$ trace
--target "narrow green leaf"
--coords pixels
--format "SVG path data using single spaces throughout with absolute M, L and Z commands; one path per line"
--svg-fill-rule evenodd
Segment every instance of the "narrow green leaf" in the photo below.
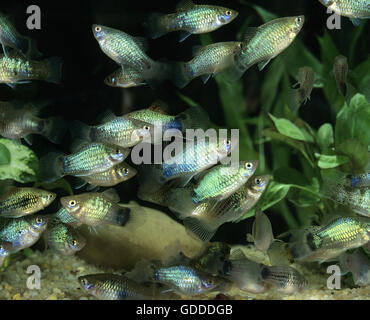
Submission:
M 317 140 L 319 147 L 320 145 L 321 150 L 326 150 L 324 149 L 328 148 L 334 144 L 334 133 L 333 126 L 329 123 L 324 123 L 319 129 L 317 135 Z
M 5 165 L 10 163 L 11 157 L 9 150 L 7 149 L 5 145 L 1 144 L 0 145 L 0 165 Z

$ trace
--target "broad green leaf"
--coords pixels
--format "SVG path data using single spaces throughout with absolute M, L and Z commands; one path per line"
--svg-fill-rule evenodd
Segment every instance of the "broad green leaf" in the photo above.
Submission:
M 5 165 L 10 163 L 10 158 L 11 158 L 9 150 L 2 144 L 0 144 L 0 165 Z
M 355 139 L 349 139 L 340 144 L 336 149 L 336 153 L 342 155 L 346 156 L 350 159 L 350 163 L 346 163 L 343 168 L 346 172 L 359 173 L 365 172 L 368 161 L 369 154 L 366 146 L 365 146 Z
M 345 105 L 337 115 L 335 130 L 335 145 L 337 146 L 349 139 L 355 139 L 362 143 L 362 144 L 366 146 L 370 145 L 370 136 L 369 132 L 370 124 L 370 102 L 367 101 L 364 95 L 358 94 L 351 99 L 349 106 Z
M 370 58 L 369 58 L 358 65 L 355 69 L 353 73 L 349 72 L 349 78 L 353 79 L 353 81 L 355 84 L 359 93 L 363 94 L 366 98 L 366 100 L 370 102 L 370 71 L 369 73 L 370 67 Z
M 335 168 L 344 164 L 350 162 L 350 160 L 349 158 L 345 156 L 333 155 L 324 155 L 316 153 L 315 154 L 315 155 L 318 160 L 318 166 L 323 169 Z
M 0 180 L 11 179 L 15 180 L 22 183 L 33 182 L 37 180 L 38 168 L 38 159 L 35 154 L 32 150 L 16 141 L 5 139 L 0 139 L 0 144 L 6 147 L 9 152 L 10 156 L 10 161 L 8 164 L 0 165 Z
M 73 191 L 69 183 L 64 179 L 60 179 L 52 183 L 40 182 L 35 183 L 34 187 L 38 188 L 47 189 L 45 190 L 61 189 L 65 191 L 70 195 L 73 195 Z
M 328 148 L 334 144 L 334 133 L 333 126 L 329 123 L 324 123 L 319 129 L 317 135 L 317 140 L 319 147 L 320 145 L 321 150 L 324 150 Z
M 269 115 L 273 122 L 277 130 L 282 134 L 293 139 L 295 139 L 301 141 L 309 142 L 313 143 L 313 138 L 304 128 L 300 128 L 297 126 L 292 122 L 286 119 L 282 118 L 278 118 L 274 117 L 271 113 Z

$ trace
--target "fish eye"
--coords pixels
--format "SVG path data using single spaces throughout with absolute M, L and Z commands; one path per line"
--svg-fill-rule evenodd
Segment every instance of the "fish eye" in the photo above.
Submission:
M 142 128 L 146 131 L 149 131 L 150 129 L 151 128 L 147 125 L 146 125 Z
M 77 241 L 78 240 L 74 239 L 72 241 L 73 246 L 76 246 L 77 245 Z
M 115 151 L 116 154 L 120 154 L 121 152 L 121 151 L 118 147 Z
M 232 11 L 229 10 L 224 13 L 228 16 L 231 16 L 232 12 Z
M 70 200 L 68 204 L 70 207 L 74 207 L 76 205 L 76 201 L 74 200 Z
M 82 280 L 81 278 L 81 283 L 84 287 L 85 286 L 89 283 L 88 282 L 84 277 Z
M 36 223 L 39 224 L 43 222 L 43 219 L 39 217 L 40 218 L 36 218 Z
M 247 169 L 251 169 L 253 166 L 253 164 L 249 162 L 245 164 L 245 168 Z
M 100 26 L 96 26 L 95 29 L 96 32 L 101 32 L 102 30 L 102 28 Z
M 300 24 L 302 22 L 302 18 L 301 17 L 297 17 L 296 19 L 296 23 Z
M 255 180 L 255 184 L 258 185 L 263 181 L 259 178 L 256 178 Z
M 123 171 L 123 175 L 126 176 L 128 175 L 129 171 L 127 168 L 124 168 Z
M 226 145 L 229 146 L 231 145 L 231 140 L 226 140 Z

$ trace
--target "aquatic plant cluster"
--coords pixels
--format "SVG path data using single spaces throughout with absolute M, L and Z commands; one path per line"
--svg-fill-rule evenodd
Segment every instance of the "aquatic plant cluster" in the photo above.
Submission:
M 113 87 L 128 88 L 146 85 L 155 89 L 167 80 L 180 90 L 200 76 L 204 84 L 214 76 L 227 107 L 237 99 L 241 79 L 247 70 L 258 64 L 259 71 L 266 69 L 271 78 L 284 73 L 282 56 L 294 45 L 308 58 L 290 74 L 298 81 L 291 89 L 288 72 L 281 85 L 288 88 L 276 103 L 280 111 L 276 113 L 270 111 L 279 83 L 265 84 L 261 91 L 274 91 L 265 96 L 265 115 L 256 120 L 259 152 L 255 151 L 244 122 L 234 121 L 240 131 L 238 144 L 228 135 L 217 134 L 215 138 L 189 138 L 189 130 L 204 132 L 215 126 L 200 105 L 179 94 L 191 107 L 176 115 L 170 115 L 170 107 L 158 100 L 149 107 L 118 116 L 106 110 L 93 126 L 75 120 L 68 125 L 61 117 L 41 118 L 40 113 L 50 102 L 0 101 L 0 163 L 0 223 L 0 264 L 4 269 L 20 251 L 30 248 L 43 237 L 48 248 L 62 255 L 74 255 L 89 243 L 79 231 L 80 226 L 87 226 L 92 235 L 108 225 L 124 228 L 143 209 L 140 205 L 120 204 L 120 196 L 114 187 L 136 177 L 139 184 L 137 196 L 141 201 L 169 208 L 191 236 L 204 243 L 204 252 L 193 259 L 182 255 L 173 265 L 162 265 L 156 261 L 140 261 L 132 272 L 141 275 L 95 274 L 80 276 L 77 280 L 83 289 L 99 299 L 162 299 L 169 292 L 190 298 L 211 291 L 223 292 L 234 286 L 247 292 L 260 293 L 273 289 L 288 295 L 304 289 L 309 283 L 293 263 L 336 261 L 343 273 L 351 273 L 356 286 L 370 285 L 370 137 L 368 130 L 370 126 L 369 78 L 353 80 L 347 58 L 335 51 L 323 53 L 323 59 L 333 67 L 330 82 L 322 77 L 327 72 L 316 58 L 306 52 L 298 37 L 305 23 L 304 15 L 279 18 L 259 7 L 253 7 L 266 22 L 258 27 L 246 27 L 240 41 L 212 43 L 207 34 L 236 21 L 239 13 L 231 8 L 200 4 L 185 0 L 178 4 L 174 13 L 166 14 L 152 13 L 145 23 L 148 36 L 155 40 L 171 32 L 180 32 L 180 43 L 192 35 L 200 34 L 202 45 L 193 49 L 193 59 L 187 62 L 154 61 L 147 55 L 148 45 L 145 38 L 134 37 L 120 30 L 98 24 L 92 25 L 92 32 L 101 50 L 120 67 L 103 81 Z M 40 80 L 58 84 L 62 77 L 62 59 L 54 57 L 45 60 L 33 40 L 22 36 L 7 17 L 0 13 L 0 40 L 4 51 L 0 58 L 0 81 L 15 90 L 19 84 Z M 315 88 L 322 88 L 337 111 L 335 131 L 330 123 L 323 124 L 317 131 L 299 117 L 300 108 L 309 101 Z M 220 227 L 229 222 L 236 223 L 254 216 L 252 232 L 244 239 L 265 257 L 264 262 L 256 261 L 242 250 L 221 242 L 210 242 Z M 264 142 L 285 144 L 298 155 L 304 174 L 295 169 L 284 167 L 268 173 L 263 148 Z M 348 17 L 361 29 L 361 19 L 370 18 L 370 4 L 367 0 L 350 1 L 321 1 L 338 14 Z M 59 144 L 68 128 L 73 141 L 69 155 L 53 150 L 39 159 L 32 150 L 32 134 L 42 135 L 54 144 Z M 279 203 L 289 229 L 283 234 L 274 236 L 267 210 Z M 163 159 L 157 162 L 140 164 L 140 152 L 150 153 L 159 146 Z M 39 214 L 59 197 L 54 189 L 64 189 L 70 194 L 60 197 L 60 210 L 54 214 Z M 301 223 L 297 224 L 282 204 L 285 198 L 296 206 Z M 370 70 L 370 61 L 366 60 L 359 68 L 362 73 Z M 235 149 L 240 156 L 236 164 L 231 161 Z M 321 43 L 332 41 L 326 32 Z M 175 140 L 165 141 L 166 134 Z

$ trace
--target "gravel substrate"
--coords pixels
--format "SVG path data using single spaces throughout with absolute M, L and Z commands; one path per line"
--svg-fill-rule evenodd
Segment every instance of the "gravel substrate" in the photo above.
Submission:
M 92 273 L 111 272 L 121 273 L 110 269 L 102 269 L 88 264 L 76 256 L 67 257 L 56 254 L 49 250 L 42 253 L 37 250 L 30 256 L 21 260 L 13 261 L 4 271 L 0 273 L 0 299 L 21 300 L 21 299 L 34 300 L 38 299 L 59 300 L 80 300 L 95 299 L 81 289 L 77 280 L 78 276 Z M 293 295 L 284 295 L 271 289 L 263 294 L 253 294 L 242 291 L 236 288 L 232 288 L 222 293 L 230 299 L 269 299 L 300 300 L 317 300 L 370 299 L 370 286 L 365 287 L 351 288 L 350 281 L 344 281 L 342 290 L 329 290 L 326 286 L 327 276 L 325 273 L 325 268 L 310 264 L 306 266 L 297 265 L 296 268 L 303 272 L 309 284 L 306 289 Z M 27 274 L 27 268 L 31 265 L 36 265 L 40 267 L 41 273 L 41 280 L 40 289 L 28 289 L 26 283 L 30 274 Z M 199 296 L 197 299 L 213 299 L 217 297 L 218 292 L 213 292 L 208 295 Z

